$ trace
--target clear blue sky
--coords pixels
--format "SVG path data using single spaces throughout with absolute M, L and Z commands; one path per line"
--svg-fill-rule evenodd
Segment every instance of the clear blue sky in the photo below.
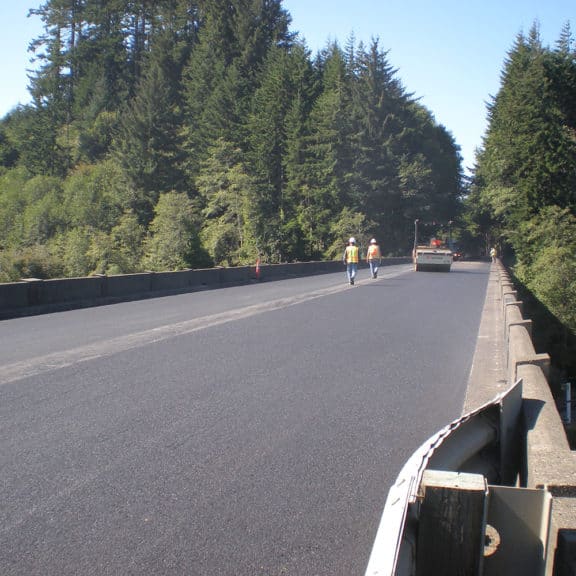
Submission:
M 329 40 L 337 40 L 343 47 L 353 33 L 357 41 L 369 44 L 372 38 L 378 38 L 382 50 L 388 51 L 388 58 L 407 91 L 413 93 L 453 135 L 462 152 L 465 168 L 473 165 L 475 149 L 481 145 L 486 126 L 486 102 L 498 92 L 503 62 L 518 33 L 529 31 L 534 22 L 538 22 L 543 45 L 554 46 L 565 23 L 569 22 L 576 36 L 576 2 L 571 0 L 412 0 L 405 2 L 398 0 L 283 0 L 283 6 L 292 16 L 291 30 L 299 32 L 313 53 L 324 47 Z M 0 92 L 0 118 L 19 103 L 29 103 L 27 70 L 30 66 L 29 41 L 43 33 L 41 23 L 38 17 L 26 18 L 28 10 L 39 6 L 43 2 L 11 1 L 1 0 L 0 5 L 0 20 L 2 27 L 0 42 L 2 88 Z

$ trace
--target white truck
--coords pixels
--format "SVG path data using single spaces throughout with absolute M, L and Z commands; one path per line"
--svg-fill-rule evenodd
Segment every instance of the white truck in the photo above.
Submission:
M 413 254 L 414 271 L 440 271 L 449 272 L 451 268 L 453 257 L 451 249 L 441 240 L 437 238 L 431 238 L 427 244 L 419 244 L 418 233 L 418 228 L 419 220 L 415 220 L 415 236 Z

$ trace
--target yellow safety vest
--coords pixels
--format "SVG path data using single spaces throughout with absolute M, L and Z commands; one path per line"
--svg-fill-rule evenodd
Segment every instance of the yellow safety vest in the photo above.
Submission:
M 358 263 L 359 259 L 359 250 L 357 246 L 347 246 L 346 249 L 346 262 L 349 263 Z

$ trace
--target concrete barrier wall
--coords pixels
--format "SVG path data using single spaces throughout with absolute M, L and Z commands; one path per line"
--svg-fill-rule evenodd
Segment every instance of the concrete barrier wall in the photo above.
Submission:
M 189 271 L 185 271 L 181 272 L 159 272 L 151 273 L 151 292 L 172 291 L 182 291 L 190 287 L 190 276 Z
M 28 285 L 26 282 L 18 282 L 14 283 L 8 283 L 0 284 L 0 310 L 22 309 L 30 305 Z
M 141 273 L 139 274 L 117 275 L 103 277 L 105 280 L 105 291 L 104 296 L 108 298 L 122 298 L 134 295 L 146 294 L 150 292 L 152 287 L 152 280 L 153 274 L 149 273 Z
M 61 302 L 65 300 L 96 299 L 103 297 L 105 294 L 105 279 L 100 277 L 87 277 L 83 278 L 77 278 L 57 280 L 35 281 L 29 283 L 29 296 L 30 300 L 33 305 L 48 305 Z
M 546 570 L 546 576 L 576 575 L 576 455 L 570 448 L 561 418 L 550 388 L 548 378 L 550 359 L 548 354 L 537 353 L 532 343 L 532 322 L 523 317 L 523 305 L 517 299 L 517 295 L 508 273 L 502 264 L 498 262 L 507 348 L 506 355 L 509 383 L 521 379 L 523 383 L 524 464 L 521 476 L 522 484 L 528 488 L 547 488 L 553 496 L 552 521 Z
M 0 284 L 0 319 L 72 308 L 98 305 L 126 300 L 146 298 L 203 289 L 243 284 L 259 281 L 268 281 L 327 273 L 340 272 L 344 273 L 344 267 L 341 261 L 322 261 L 284 264 L 261 265 L 258 273 L 254 266 L 189 270 L 170 272 L 148 272 L 135 274 L 47 280 L 29 279 L 20 282 Z M 387 258 L 382 261 L 383 266 L 411 262 L 410 258 Z

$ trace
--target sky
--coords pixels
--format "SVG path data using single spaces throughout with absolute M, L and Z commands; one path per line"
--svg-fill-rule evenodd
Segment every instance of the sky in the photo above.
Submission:
M 381 50 L 387 52 L 388 63 L 397 70 L 396 75 L 408 93 L 412 93 L 452 135 L 460 148 L 465 171 L 473 167 L 476 148 L 481 147 L 486 127 L 486 105 L 498 92 L 503 64 L 519 33 L 527 34 L 536 22 L 539 26 L 542 43 L 553 48 L 565 24 L 569 23 L 576 36 L 576 2 L 571 0 L 283 0 L 282 4 L 292 17 L 291 30 L 299 34 L 313 54 L 325 47 L 329 41 L 337 41 L 343 48 L 352 36 L 367 46 L 377 38 Z M 0 118 L 18 105 L 29 103 L 27 68 L 31 68 L 28 44 L 44 32 L 39 17 L 27 17 L 29 9 L 38 7 L 44 2 L 0 0 L 0 47 L 1 61 Z

